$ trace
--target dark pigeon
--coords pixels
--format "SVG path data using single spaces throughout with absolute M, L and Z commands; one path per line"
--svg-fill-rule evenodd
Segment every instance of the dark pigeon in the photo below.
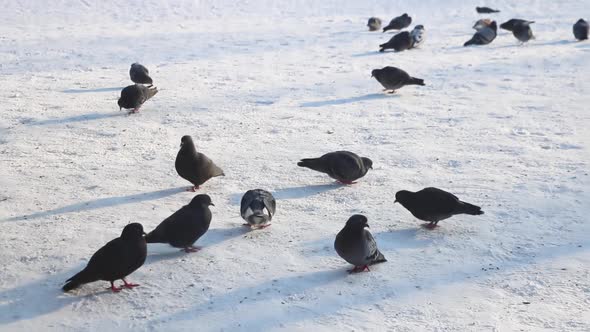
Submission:
M 424 86 L 424 80 L 422 79 L 412 77 L 406 72 L 400 69 L 395 67 L 388 66 L 381 69 L 374 69 L 372 72 L 372 77 L 375 77 L 378 82 L 385 88 L 384 91 L 391 90 L 390 93 L 394 93 L 398 89 L 404 86 L 409 85 L 419 85 Z
M 334 243 L 334 247 L 339 256 L 349 263 L 355 266 L 353 269 L 348 271 L 351 273 L 356 272 L 369 271 L 369 266 L 375 264 L 388 261 L 379 250 L 375 241 L 372 235 L 368 229 L 367 218 L 362 215 L 354 215 L 349 218 L 344 227 L 337 235 Z
M 501 11 L 497 10 L 487 7 L 476 7 L 476 9 L 477 13 L 484 14 L 494 13 L 498 13 Z
M 387 26 L 383 28 L 383 32 L 385 32 L 391 30 L 399 30 L 403 29 L 407 27 L 411 24 L 412 20 L 412 18 L 406 13 L 403 14 L 403 15 L 396 17 L 390 21 L 390 22 Z
M 523 43 L 527 42 L 531 39 L 535 38 L 531 29 L 530 24 L 534 23 L 534 21 L 532 22 L 524 22 L 516 24 L 513 29 L 513 34 L 519 41 Z
M 387 42 L 383 44 L 379 45 L 380 49 L 379 52 L 383 52 L 387 49 L 392 49 L 397 52 L 406 50 L 411 48 L 413 43 L 413 39 L 410 32 L 404 31 L 395 35 Z
M 138 63 L 132 63 L 131 67 L 129 72 L 131 81 L 138 84 L 145 84 L 152 85 L 153 83 L 152 79 L 149 75 L 149 73 L 148 69 L 144 66 Z
M 580 19 L 574 24 L 573 28 L 573 32 L 574 36 L 577 40 L 587 40 L 589 35 L 590 27 L 588 23 L 584 19 Z
M 455 195 L 437 188 L 429 187 L 416 192 L 404 190 L 396 192 L 395 202 L 398 202 L 413 214 L 418 219 L 429 222 L 426 228 L 434 228 L 439 221 L 449 218 L 454 215 L 460 214 L 479 215 L 484 213 L 480 207 L 459 200 Z
M 533 21 L 531 21 L 520 19 L 511 19 L 501 24 L 500 27 L 501 29 L 506 30 L 511 32 L 513 31 L 515 26 L 519 24 L 528 22 L 533 23 Z
M 368 21 L 367 26 L 369 27 L 369 31 L 376 31 L 380 29 L 382 24 L 382 20 L 376 17 L 371 17 Z
M 471 39 L 464 44 L 464 46 L 477 45 L 485 45 L 490 43 L 496 38 L 497 34 L 497 24 L 494 20 L 488 27 L 485 27 L 477 31 Z
M 139 110 L 144 103 L 155 95 L 158 91 L 156 87 L 149 87 L 142 85 L 138 84 L 134 84 L 126 87 L 121 91 L 121 95 L 118 101 L 119 109 L 131 109 L 130 113 L 134 113 L 139 112 Z
M 360 157 L 356 154 L 348 151 L 338 151 L 325 154 L 318 158 L 302 159 L 297 165 L 301 167 L 305 167 L 328 175 L 332 178 L 344 184 L 354 184 L 354 181 L 365 176 L 369 169 L 372 169 L 372 163 L 371 159 L 364 157 Z
M 223 176 L 225 175 L 222 169 L 215 165 L 212 160 L 205 155 L 199 152 L 197 152 L 191 136 L 186 135 L 182 137 L 181 142 L 180 149 L 177 155 L 175 163 L 175 167 L 179 175 L 183 178 L 192 183 L 195 186 L 187 190 L 191 191 L 195 191 L 204 183 L 212 177 Z
M 275 199 L 271 193 L 262 189 L 255 189 L 253 190 L 248 190 L 242 197 L 240 205 L 241 205 L 240 212 L 242 218 L 248 223 L 244 225 L 259 228 L 264 228 L 269 226 L 276 209 L 276 203 Z
M 130 289 L 140 285 L 126 282 L 125 278 L 144 264 L 147 254 L 147 248 L 142 225 L 138 223 L 132 223 L 125 226 L 120 237 L 112 240 L 97 251 L 90 259 L 86 267 L 81 271 L 66 281 L 62 289 L 67 292 L 80 286 L 80 285 L 101 280 L 108 281 L 111 285 L 110 289 L 114 292 L 119 292 L 124 287 Z M 115 287 L 114 281 L 120 279 L 125 283 L 120 287 Z
M 176 248 L 182 248 L 186 253 L 198 251 L 200 248 L 192 246 L 200 237 L 206 233 L 209 228 L 211 222 L 212 216 L 209 206 L 214 205 L 208 195 L 201 194 L 194 197 L 189 204 L 184 206 L 159 224 L 155 229 L 146 236 L 147 243 L 167 243 Z

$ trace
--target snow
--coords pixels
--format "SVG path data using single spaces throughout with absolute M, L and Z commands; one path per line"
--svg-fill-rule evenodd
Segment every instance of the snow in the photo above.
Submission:
M 383 0 L 361 1 L 119 1 L 58 0 L 50 2 L 8 0 L 0 13 L 0 242 L 0 331 L 60 330 L 150 330 L 251 331 L 292 330 L 335 331 L 590 331 L 589 175 L 589 42 L 575 42 L 570 28 L 587 9 L 586 1 L 407 1 Z M 90 283 L 67 295 L 60 291 L 64 281 L 84 266 L 91 255 L 130 222 L 141 222 L 148 231 L 194 197 L 173 167 L 181 136 L 192 135 L 198 148 L 223 168 L 227 176 L 210 180 L 202 188 L 214 201 L 212 229 L 196 243 L 205 249 L 192 255 L 164 245 L 150 245 L 147 263 L 128 278 L 142 287 L 116 294 L 106 291 L 107 282 Z M 485 210 L 483 216 L 455 216 L 433 231 L 424 230 L 410 213 L 392 201 L 395 192 L 402 189 L 418 190 L 429 185 L 447 190 Z M 334 253 L 333 239 L 351 214 L 365 213 L 378 244 L 389 262 L 372 267 L 372 272 L 347 275 L 348 265 Z M 374 169 L 354 186 L 337 186 L 326 176 L 296 166 L 297 160 L 344 148 L 374 159 Z M 426 41 L 419 49 L 398 53 L 379 54 L 376 47 L 392 35 L 365 31 L 367 17 L 378 16 L 387 21 L 405 11 L 426 28 Z M 473 21 L 490 16 L 501 22 L 514 17 L 533 19 L 537 39 L 521 47 L 505 30 L 488 47 L 461 47 L 472 34 Z M 146 65 L 160 91 L 137 115 L 128 116 L 115 105 L 120 89 L 129 84 L 128 67 L 136 61 Z M 241 226 L 238 204 L 242 194 L 253 187 L 271 190 L 279 201 L 272 227 L 252 232 Z M 424 80 L 426 87 L 407 86 L 394 95 L 384 94 L 369 72 L 387 65 L 397 66 Z M 498 15 L 476 15 L 476 4 L 502 9 Z

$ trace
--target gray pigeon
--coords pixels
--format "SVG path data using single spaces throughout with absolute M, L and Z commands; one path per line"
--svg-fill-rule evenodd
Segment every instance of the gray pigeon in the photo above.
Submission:
M 580 19 L 574 24 L 573 28 L 573 32 L 574 36 L 577 40 L 584 40 L 588 39 L 590 28 L 589 24 L 584 19 Z
M 513 34 L 520 42 L 524 43 L 530 40 L 535 38 L 531 29 L 530 24 L 534 23 L 534 21 L 526 21 L 528 22 L 524 22 L 516 24 L 515 23 L 513 30 Z
M 387 42 L 383 44 L 379 45 L 380 49 L 379 52 L 383 52 L 387 49 L 393 49 L 397 52 L 403 51 L 412 48 L 413 40 L 410 32 L 404 31 L 395 35 Z
M 376 69 L 372 70 L 372 76 L 385 88 L 384 91 L 391 90 L 390 93 L 394 93 L 398 89 L 404 86 L 409 85 L 419 85 L 424 86 L 424 80 L 422 79 L 412 77 L 406 72 L 400 69 L 395 67 L 388 66 L 381 69 Z
M 132 223 L 125 226 L 120 237 L 112 240 L 99 249 L 90 259 L 86 267 L 81 271 L 72 277 L 68 279 L 62 289 L 67 292 L 80 286 L 80 285 L 100 280 L 109 281 L 111 285 L 110 289 L 114 292 L 120 292 L 124 287 L 129 289 L 140 285 L 126 282 L 125 278 L 144 264 L 147 254 L 147 248 L 142 225 L 138 223 Z M 120 279 L 125 283 L 120 287 L 115 287 L 114 281 Z
M 465 42 L 464 46 L 477 45 L 485 45 L 490 43 L 496 38 L 497 34 L 497 24 L 495 20 L 487 27 L 485 27 L 477 31 L 474 35 L 469 41 Z
M 476 9 L 477 13 L 484 14 L 494 13 L 498 13 L 501 11 L 497 10 L 487 7 L 476 7 Z
M 385 32 L 389 30 L 401 30 L 407 27 L 411 24 L 412 20 L 412 18 L 406 13 L 403 14 L 403 15 L 396 17 L 390 21 L 390 22 L 387 26 L 383 28 L 383 32 Z
M 324 173 L 344 184 L 354 184 L 354 181 L 365 176 L 369 169 L 372 169 L 372 163 L 371 159 L 364 157 L 360 157 L 356 154 L 348 151 L 337 151 L 325 154 L 318 158 L 314 158 L 302 159 L 297 165 L 301 167 L 305 167 L 320 172 Z
M 446 219 L 458 214 L 480 215 L 484 213 L 479 206 L 461 201 L 454 195 L 450 193 L 434 187 L 429 187 L 416 192 L 404 190 L 396 192 L 395 202 L 398 202 L 413 214 L 418 219 L 429 222 L 425 227 L 434 229 L 439 221 Z
M 152 79 L 149 75 L 149 73 L 148 69 L 144 66 L 138 63 L 132 63 L 131 67 L 129 72 L 131 81 L 135 83 L 142 84 L 147 84 L 152 85 L 153 83 Z
M 369 31 L 376 31 L 380 29 L 382 24 L 382 20 L 376 17 L 371 17 L 368 21 L 367 26 L 369 27 Z
M 159 224 L 155 229 L 146 236 L 147 243 L 167 243 L 176 248 L 182 248 L 186 253 L 198 251 L 200 248 L 192 246 L 200 237 L 206 233 L 209 228 L 211 222 L 212 216 L 209 206 L 214 205 L 208 195 L 201 194 L 194 197 L 188 205 L 184 206 Z
M 148 100 L 154 96 L 158 91 L 156 87 L 149 87 L 142 85 L 138 84 L 134 84 L 126 87 L 121 91 L 121 95 L 118 101 L 119 109 L 131 109 L 130 113 L 134 113 L 139 112 L 140 107 Z
M 412 38 L 412 43 L 411 48 L 415 48 L 419 46 L 423 43 L 424 40 L 425 30 L 423 25 L 416 25 L 412 31 L 411 30 L 410 34 Z
M 191 191 L 195 191 L 204 183 L 212 177 L 223 176 L 225 175 L 222 169 L 215 165 L 212 160 L 205 155 L 199 152 L 197 152 L 191 136 L 186 135 L 182 137 L 181 142 L 180 149 L 177 155 L 175 163 L 175 167 L 179 175 L 183 178 L 192 183 L 195 186 L 187 190 Z
M 500 27 L 501 29 L 506 30 L 511 32 L 513 31 L 515 26 L 519 24 L 528 22 L 532 23 L 534 22 L 522 19 L 511 19 L 501 24 Z
M 276 207 L 276 203 L 275 199 L 271 193 L 262 189 L 255 189 L 253 190 L 248 190 L 242 197 L 240 205 L 241 205 L 240 212 L 243 219 L 248 223 L 244 225 L 259 228 L 264 228 L 270 226 L 270 222 L 275 213 Z
M 481 19 L 477 21 L 476 21 L 473 27 L 476 31 L 478 31 L 486 27 L 491 26 L 489 25 L 493 22 L 492 21 L 491 19 Z
M 352 273 L 366 271 L 370 271 L 368 266 L 387 261 L 383 254 L 378 250 L 377 245 L 372 235 L 368 229 L 367 218 L 362 215 L 354 215 L 349 218 L 344 227 L 337 235 L 334 243 L 334 247 L 339 256 L 355 267 L 348 272 Z

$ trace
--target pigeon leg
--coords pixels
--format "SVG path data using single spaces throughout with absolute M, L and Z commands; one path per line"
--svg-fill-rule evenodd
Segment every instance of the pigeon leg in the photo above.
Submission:
M 387 93 L 391 94 L 394 94 L 395 92 L 395 90 L 391 90 L 391 91 Z
M 430 222 L 431 223 L 423 224 L 422 223 L 422 227 L 428 229 L 432 230 L 433 229 L 437 227 L 436 223 Z
M 263 229 L 268 227 L 272 225 L 270 224 L 266 224 L 261 226 L 260 225 L 259 229 Z
M 339 182 L 343 184 L 348 185 L 356 184 L 358 182 L 353 181 L 339 180 Z
M 370 272 L 368 265 L 363 265 L 365 266 L 356 266 L 352 269 L 347 271 L 352 274 L 353 273 L 364 272 L 365 270 L 369 272 Z
M 121 280 L 125 283 L 123 284 L 125 285 L 121 286 L 129 289 L 131 289 L 133 288 L 141 285 L 137 284 L 129 283 L 124 279 Z
M 202 248 L 193 246 L 189 246 L 182 249 L 187 253 L 197 252 Z
M 248 223 L 243 223 L 242 226 L 249 227 L 250 227 L 252 226 Z
M 197 185 L 197 186 L 190 187 L 185 190 L 191 192 L 195 192 L 199 189 L 201 188 Z
M 129 114 L 132 114 L 139 113 L 140 107 L 136 107 L 138 108 L 135 108 L 130 111 L 129 110 Z
M 115 293 L 117 293 L 121 291 L 122 289 L 122 287 L 116 287 L 113 282 L 112 280 L 111 282 L 111 286 L 110 288 L 106 288 L 111 290 Z

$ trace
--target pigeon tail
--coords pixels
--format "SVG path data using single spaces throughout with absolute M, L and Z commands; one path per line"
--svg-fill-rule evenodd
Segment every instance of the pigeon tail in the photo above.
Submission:
M 167 243 L 169 242 L 165 239 L 164 238 L 160 232 L 156 232 L 156 229 L 145 236 L 146 243 Z
M 458 212 L 461 213 L 472 215 L 480 215 L 485 213 L 481 210 L 481 207 L 468 203 L 464 202 L 461 202 L 461 204 L 458 209 Z
M 468 41 L 464 43 L 464 47 L 472 45 L 476 44 L 475 43 L 475 39 L 473 38 Z
M 405 84 L 410 85 L 416 85 L 425 86 L 424 81 L 423 79 L 422 79 L 411 77 L 407 83 Z
M 86 276 L 86 270 L 83 270 L 78 273 L 66 281 L 66 283 L 62 288 L 63 292 L 67 292 L 76 288 L 82 285 L 83 284 L 91 282 L 96 280 L 92 280 Z
M 158 93 L 158 92 L 157 88 L 152 86 L 153 87 L 148 88 L 147 92 L 147 96 L 146 101 L 153 97 L 154 95 Z
M 387 262 L 387 260 L 384 256 L 380 251 L 377 252 L 377 256 L 371 263 L 371 265 L 375 264 L 384 263 L 382 262 Z
M 324 168 L 319 158 L 310 158 L 308 159 L 301 159 L 301 161 L 297 163 L 298 166 L 303 167 L 309 168 L 320 172 L 324 172 Z

